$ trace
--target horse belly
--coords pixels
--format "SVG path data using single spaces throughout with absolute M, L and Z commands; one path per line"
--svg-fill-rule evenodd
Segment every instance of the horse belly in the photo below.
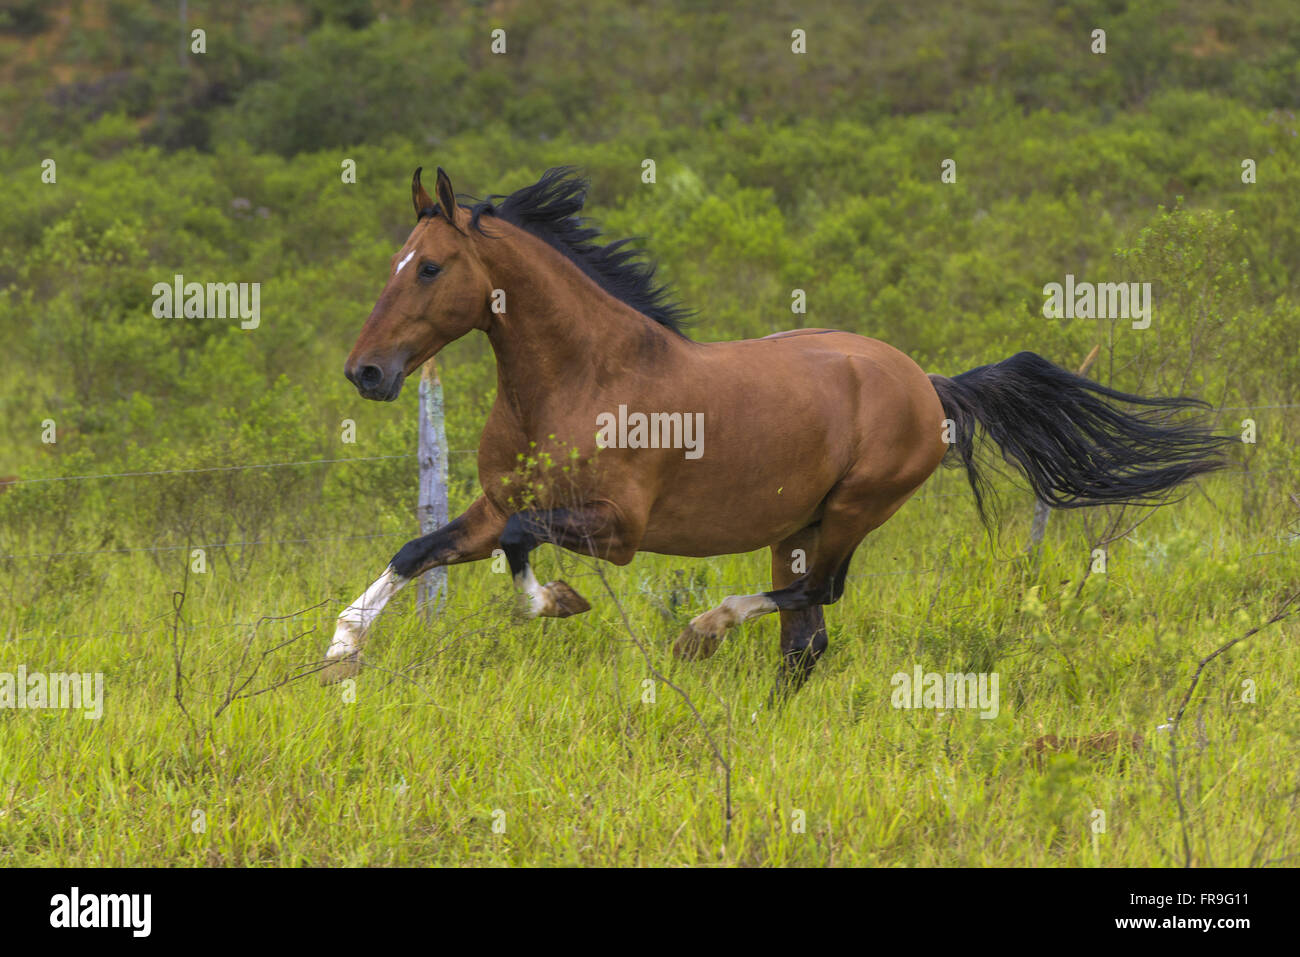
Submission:
M 680 470 L 652 508 L 640 548 L 645 551 L 695 557 L 740 553 L 759 549 L 786 538 L 818 520 L 821 503 L 843 469 L 836 451 L 824 446 L 801 455 L 775 454 L 767 461 L 748 455 L 714 463 L 710 467 Z

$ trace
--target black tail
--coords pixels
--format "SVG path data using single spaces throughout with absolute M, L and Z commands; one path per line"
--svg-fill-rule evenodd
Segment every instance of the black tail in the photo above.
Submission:
M 1179 411 L 1208 407 L 1203 401 L 1185 398 L 1148 398 L 1112 390 L 1059 367 L 1028 351 L 998 363 L 979 367 L 952 378 L 930 375 L 947 417 L 955 423 L 954 445 L 967 471 L 981 516 L 987 523 L 985 504 L 992 487 L 975 462 L 976 425 L 981 425 L 1002 451 L 1003 458 L 1023 471 L 1039 499 L 1056 509 L 1106 504 L 1153 504 L 1164 500 L 1169 490 L 1195 476 L 1224 467 L 1223 448 L 1232 438 L 1211 433 L 1195 421 L 1173 421 Z M 1146 407 L 1130 414 L 1115 403 Z

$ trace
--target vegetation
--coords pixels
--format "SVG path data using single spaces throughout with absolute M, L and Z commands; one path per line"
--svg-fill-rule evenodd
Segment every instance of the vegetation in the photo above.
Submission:
M 736 3 L 726 15 L 690 2 L 422 3 L 325 0 L 259 6 L 175 4 L 11 2 L 0 16 L 0 330 L 11 353 L 0 405 L 0 498 L 0 670 L 104 672 L 103 719 L 0 708 L 0 860 L 7 864 L 591 863 L 1155 865 L 1192 864 L 1257 865 L 1296 856 L 1297 620 L 1280 621 L 1207 665 L 1180 730 L 1177 775 L 1166 731 L 1201 657 L 1270 617 L 1297 588 L 1300 276 L 1300 14 L 1291 2 L 1008 2 L 991 11 L 964 4 Z M 510 192 L 556 164 L 583 166 L 593 182 L 588 208 L 611 236 L 640 235 L 709 340 L 762 335 L 796 325 L 840 327 L 890 341 L 933 372 L 955 373 L 1026 348 L 1073 367 L 1100 343 L 1092 376 L 1124 390 L 1202 395 L 1228 433 L 1257 429 L 1226 471 L 1156 512 L 1056 514 L 1039 555 L 1023 556 L 1034 503 L 1011 485 L 1001 536 L 985 539 L 961 474 L 943 472 L 859 551 L 844 600 L 829 610 L 831 649 L 809 685 L 785 708 L 768 705 L 776 658 L 776 620 L 750 623 L 706 664 L 675 664 L 668 649 L 684 621 L 733 591 L 765 582 L 766 554 L 702 561 L 644 556 L 620 570 L 544 548 L 537 557 L 588 595 L 595 609 L 568 622 L 515 623 L 509 578 L 484 564 L 451 569 L 448 605 L 426 624 L 404 593 L 381 619 L 354 689 L 293 680 L 321 657 L 334 616 L 415 532 L 415 389 L 390 404 L 362 401 L 340 371 L 411 222 L 411 169 L 441 164 L 467 194 Z M 476 494 L 473 450 L 496 385 L 486 340 L 471 336 L 442 353 L 453 514 Z M 1121 320 L 1043 318 L 1043 286 L 1069 275 L 1095 282 L 1152 282 L 1156 307 L 1148 330 Z M 923 670 L 1000 673 L 1000 714 L 895 710 L 890 677 Z M 261 323 L 154 317 L 152 288 L 180 273 L 188 281 L 261 283 Z M 1141 733 L 1134 753 L 1035 755 L 1037 737 Z M 206 30 L 206 53 L 186 53 L 192 28 Z M 807 30 L 808 53 L 790 52 L 793 28 Z M 1107 53 L 1089 51 L 1095 27 L 1107 29 Z M 490 52 L 492 29 L 506 29 L 507 53 Z M 790 311 L 794 288 L 807 292 L 807 314 Z

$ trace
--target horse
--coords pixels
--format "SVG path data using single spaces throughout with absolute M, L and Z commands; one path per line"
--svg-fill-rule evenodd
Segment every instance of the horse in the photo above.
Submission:
M 457 519 L 400 547 L 381 575 L 338 618 L 321 677 L 328 683 L 357 673 L 364 641 L 377 615 L 403 586 L 432 567 L 483 560 L 503 550 L 525 616 L 563 618 L 589 610 L 589 602 L 564 581 L 538 583 L 529 554 L 543 542 L 622 566 L 642 551 L 697 558 L 770 549 L 772 590 L 732 596 L 690 620 L 672 647 L 676 657 L 697 660 L 713 655 L 730 629 L 769 613 L 780 614 L 781 677 L 792 687 L 802 685 L 828 646 L 824 609 L 842 597 L 852 556 L 867 535 L 897 512 L 945 460 L 965 469 L 984 524 L 989 481 L 975 453 L 981 431 L 1025 477 L 1039 500 L 1054 508 L 1161 503 L 1179 484 L 1223 466 L 1225 437 L 1213 435 L 1185 410 L 1208 407 L 1192 398 L 1151 398 L 1112 390 L 1028 352 L 950 377 L 926 373 L 912 358 L 882 341 L 830 328 L 801 328 L 751 340 L 699 342 L 685 334 L 689 314 L 655 278 L 655 265 L 625 240 L 608 243 L 581 214 L 589 184 L 573 169 L 560 166 L 525 188 L 462 206 L 441 167 L 430 197 L 416 168 L 411 186 L 416 225 L 390 262 L 390 274 L 345 363 L 344 375 L 367 400 L 394 401 L 407 378 L 450 343 L 475 330 L 485 333 L 496 358 L 497 392 L 477 449 L 481 493 Z

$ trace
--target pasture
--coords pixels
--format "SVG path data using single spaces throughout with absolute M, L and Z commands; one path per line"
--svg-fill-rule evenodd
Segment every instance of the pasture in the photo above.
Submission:
M 724 23 L 686 3 L 415 6 L 388 0 L 190 12 L 209 31 L 207 52 L 178 55 L 175 10 L 132 4 L 20 4 L 2 21 L 0 320 L 8 358 L 0 406 L 0 865 L 213 866 L 396 865 L 1180 867 L 1294 865 L 1300 853 L 1300 451 L 1300 142 L 1294 108 L 1297 19 L 1290 1 L 1196 7 L 1007 4 L 994 11 L 879 7 L 857 35 L 858 4 L 809 3 L 807 53 L 793 52 L 789 19 L 746 6 Z M 539 581 L 564 578 L 593 604 L 572 619 L 524 621 L 503 560 L 450 567 L 442 606 L 426 618 L 408 587 L 377 620 L 356 678 L 324 687 L 317 678 L 338 615 L 418 530 L 415 383 L 393 403 L 364 401 L 343 375 L 343 364 L 412 227 L 411 169 L 443 166 L 466 194 L 508 193 L 567 163 L 591 176 L 587 210 L 611 239 L 636 235 L 693 319 L 689 335 L 710 342 L 827 325 L 887 341 L 931 372 L 950 376 L 1028 349 L 1073 370 L 1096 348 L 1092 379 L 1128 392 L 1205 398 L 1214 429 L 1233 438 L 1227 465 L 1155 510 L 1109 507 L 1055 513 L 1032 548 L 1033 494 L 1000 477 L 1001 522 L 987 535 L 962 470 L 943 468 L 856 552 L 843 598 L 826 609 L 830 649 L 796 695 L 775 697 L 779 627 L 774 615 L 739 626 L 709 661 L 678 661 L 670 648 L 688 621 L 729 595 L 769 588 L 767 552 L 694 560 L 644 553 L 620 568 L 544 545 L 533 554 Z M 491 348 L 475 333 L 436 357 L 445 397 L 451 516 L 479 494 L 474 449 L 498 388 Z M 1151 284 L 1149 326 L 1114 315 L 1045 312 L 1046 287 L 1074 281 Z M 996 675 L 997 707 L 901 706 L 896 675 Z M 100 675 L 103 713 L 8 702 L 4 675 Z M 228 287 L 256 314 L 202 317 L 157 305 L 180 280 Z M 1097 17 L 1111 26 L 1108 53 L 1088 52 Z M 510 37 L 505 54 L 489 49 L 495 27 Z M 338 62 L 356 73 L 340 91 Z
M 419 621 L 410 589 L 380 618 L 357 683 L 320 688 L 314 677 L 338 607 L 374 567 L 374 543 L 264 546 L 246 575 L 218 560 L 210 574 L 192 575 L 139 554 L 95 559 L 95 592 L 30 608 L 15 643 L 30 672 L 94 663 L 105 675 L 104 717 L 93 721 L 60 712 L 3 712 L 4 845 L 8 864 L 177 865 L 472 864 L 1144 866 L 1182 864 L 1185 832 L 1194 864 L 1261 865 L 1295 853 L 1295 619 L 1268 628 L 1207 667 L 1179 736 L 1180 812 L 1165 726 L 1185 691 L 1198 658 L 1272 616 L 1283 597 L 1278 580 L 1297 581 L 1297 554 L 1266 533 L 1284 514 L 1226 522 L 1240 494 L 1240 477 L 1219 476 L 1188 501 L 1159 510 L 1078 590 L 1088 560 L 1079 516 L 1058 516 L 1036 570 L 1013 554 L 1029 517 L 1006 524 L 999 552 L 982 535 L 958 472 L 942 474 L 865 545 L 844 599 L 828 610 L 830 649 L 807 686 L 783 707 L 769 704 L 777 663 L 777 622 L 745 624 L 709 662 L 677 663 L 668 648 L 684 622 L 734 584 L 764 582 L 766 555 L 689 561 L 645 555 L 619 570 L 544 547 L 540 576 L 559 571 L 593 601 L 593 611 L 571 620 L 515 623 L 511 579 L 484 563 L 450 569 L 450 601 L 428 626 Z M 973 710 L 896 710 L 890 677 L 920 664 L 928 672 L 998 672 L 1002 707 L 992 720 Z M 1133 752 L 1035 754 L 1027 745 L 1046 734 L 1082 736 L 1114 731 L 1143 733 L 1146 744 Z M 1092 834 L 1097 809 L 1105 813 L 1105 832 Z M 179 617 L 166 599 L 183 588 Z

